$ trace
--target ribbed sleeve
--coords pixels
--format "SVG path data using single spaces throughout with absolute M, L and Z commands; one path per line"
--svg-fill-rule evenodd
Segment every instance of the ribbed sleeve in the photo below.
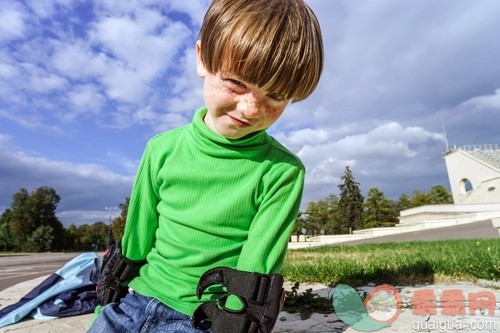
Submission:
M 206 127 L 202 120 L 207 110 L 203 108 L 196 112 L 191 124 L 156 136 L 148 142 L 139 167 L 131 195 L 124 236 L 122 240 L 124 255 L 135 260 L 147 258 L 148 264 L 143 267 L 139 276 L 131 282 L 130 286 L 142 294 L 157 298 L 176 310 L 190 315 L 199 304 L 195 292 L 199 277 L 210 268 L 218 266 L 228 266 L 243 270 L 265 273 L 277 272 L 281 266 L 290 234 L 299 208 L 303 186 L 304 168 L 300 160 L 263 131 L 238 140 L 230 140 L 217 135 Z M 207 295 L 202 302 L 213 296 Z

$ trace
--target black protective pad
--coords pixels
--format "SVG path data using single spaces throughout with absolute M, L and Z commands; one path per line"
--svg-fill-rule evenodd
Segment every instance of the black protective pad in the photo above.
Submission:
M 103 257 L 101 266 L 99 272 L 99 278 L 97 286 L 97 296 L 98 304 L 103 305 L 110 303 L 117 302 L 126 295 L 128 288 L 122 284 L 128 282 L 138 275 L 140 268 L 147 262 L 144 260 L 136 261 L 128 259 L 121 254 L 121 243 L 119 240 L 117 243 L 110 246 Z
M 223 285 L 228 292 L 215 301 L 207 302 L 199 306 L 193 315 L 193 324 L 197 328 L 201 321 L 210 318 L 212 322 L 212 333 L 271 333 L 284 301 L 283 278 L 280 274 L 264 274 L 240 271 L 226 267 L 217 267 L 204 273 L 199 282 L 197 290 L 197 295 L 199 299 L 205 289 L 213 285 Z M 229 309 L 224 305 L 229 294 L 237 296 L 243 304 L 242 308 L 237 310 Z

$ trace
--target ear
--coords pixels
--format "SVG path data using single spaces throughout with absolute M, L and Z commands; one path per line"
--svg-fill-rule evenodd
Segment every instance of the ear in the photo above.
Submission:
M 197 63 L 197 71 L 198 75 L 202 78 L 204 78 L 206 74 L 206 69 L 204 64 L 202 60 L 201 51 L 201 42 L 199 39 L 196 43 L 196 47 Z

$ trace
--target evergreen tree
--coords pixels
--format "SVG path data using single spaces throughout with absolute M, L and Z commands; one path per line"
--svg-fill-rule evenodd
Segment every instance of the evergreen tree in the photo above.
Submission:
M 396 206 L 398 213 L 404 210 L 412 208 L 412 205 L 410 197 L 409 198 L 408 194 L 402 194 L 398 199 L 396 203 Z
M 348 165 L 346 166 L 344 174 L 341 178 L 343 182 L 338 186 L 340 190 L 340 198 L 338 206 L 339 210 L 339 218 L 340 224 L 348 230 L 351 235 L 355 229 L 363 228 L 363 203 L 364 199 L 360 190 L 359 183 L 355 181 L 354 177 Z
M 416 190 L 412 192 L 411 197 L 411 206 L 412 208 L 422 206 L 429 204 L 427 195 L 424 193 L 418 190 Z
M 324 227 L 325 234 L 344 234 L 348 232 L 348 230 L 342 227 L 339 218 L 339 211 L 338 207 L 339 203 L 339 198 L 334 194 L 330 194 L 326 199 L 322 200 L 323 204 L 321 205 L 324 207 L 327 218 L 327 222 Z
M 308 231 L 313 237 L 320 234 L 323 226 L 326 222 L 325 223 L 325 218 L 322 214 L 318 202 L 313 201 L 308 203 L 305 213 L 306 215 L 306 219 L 307 223 L 306 223 Z
M 434 185 L 427 193 L 427 203 L 430 204 L 451 204 L 453 203 L 453 199 L 451 193 L 442 185 Z
M 398 213 L 394 210 L 393 205 L 391 201 L 385 197 L 384 193 L 375 187 L 369 189 L 367 198 L 364 204 L 365 209 L 364 228 L 368 228 L 383 227 L 393 226 L 397 223 L 397 219 Z

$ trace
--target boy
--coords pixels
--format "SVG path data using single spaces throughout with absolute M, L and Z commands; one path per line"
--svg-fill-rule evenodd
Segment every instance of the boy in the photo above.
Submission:
M 195 113 L 191 124 L 157 135 L 148 142 L 133 186 L 122 244 L 121 255 L 132 263 L 145 261 L 139 275 L 127 281 L 131 291 L 120 301 L 111 303 L 101 309 L 89 332 L 211 332 L 209 327 L 194 328 L 190 318 L 201 303 L 213 300 L 222 292 L 222 288 L 210 288 L 198 300 L 197 285 L 204 272 L 215 267 L 230 267 L 237 271 L 267 274 L 278 272 L 284 259 L 288 240 L 299 208 L 303 186 L 304 168 L 300 160 L 266 133 L 266 129 L 280 117 L 288 103 L 305 99 L 316 88 L 323 66 L 323 49 L 320 27 L 314 14 L 303 0 L 214 0 L 205 16 L 196 46 L 198 75 L 204 79 L 204 97 L 206 105 Z

